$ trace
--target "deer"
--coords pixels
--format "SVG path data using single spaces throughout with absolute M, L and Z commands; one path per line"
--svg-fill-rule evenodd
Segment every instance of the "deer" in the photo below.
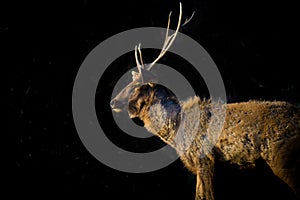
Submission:
M 300 109 L 296 106 L 284 101 L 263 101 L 251 100 L 247 102 L 229 103 L 208 100 L 195 96 L 183 101 L 179 101 L 173 92 L 166 87 L 156 83 L 157 76 L 151 72 L 152 67 L 164 56 L 174 41 L 181 25 L 182 7 L 180 2 L 180 12 L 177 27 L 174 33 L 169 36 L 169 30 L 171 11 L 169 15 L 166 34 L 162 49 L 157 58 L 150 64 L 144 64 L 141 51 L 140 44 L 135 46 L 135 59 L 138 71 L 132 71 L 132 82 L 122 89 L 118 95 L 111 99 L 110 105 L 113 112 L 127 111 L 130 118 L 138 118 L 143 121 L 145 128 L 151 133 L 159 137 L 166 143 L 174 148 L 180 154 L 180 158 L 187 169 L 197 176 L 195 200 L 214 200 L 214 171 L 216 162 L 226 162 L 244 169 L 255 166 L 258 159 L 264 160 L 275 175 L 289 186 L 295 193 L 300 198 L 300 153 Z M 226 109 L 225 121 L 217 141 L 211 151 L 205 151 L 205 146 L 209 143 L 203 140 L 210 140 L 211 136 L 208 128 L 213 116 L 222 115 L 212 110 L 213 104 L 219 104 Z M 176 136 L 181 131 L 185 131 L 181 140 L 176 142 Z M 185 124 L 184 130 L 180 129 L 181 122 Z M 192 132 L 197 134 L 190 139 Z

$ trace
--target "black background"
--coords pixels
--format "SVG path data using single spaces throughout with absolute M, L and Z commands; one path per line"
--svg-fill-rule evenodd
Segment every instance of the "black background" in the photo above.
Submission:
M 2 25 L 0 32 L 3 36 L 10 34 L 12 38 L 10 46 L 14 55 L 10 62 L 9 85 L 9 129 L 15 137 L 15 171 L 13 185 L 17 192 L 11 193 L 22 197 L 59 196 L 95 195 L 96 199 L 116 199 L 120 196 L 124 199 L 193 199 L 195 190 L 195 177 L 189 173 L 179 160 L 161 170 L 143 174 L 133 174 L 116 171 L 102 164 L 89 154 L 80 140 L 76 131 L 72 116 L 72 94 L 73 84 L 79 67 L 90 51 L 104 40 L 122 31 L 134 28 L 148 26 L 166 27 L 168 12 L 174 10 L 171 27 L 175 27 L 178 11 L 178 1 L 167 0 L 163 1 L 154 0 L 144 1 L 131 0 L 127 1 L 83 1 L 62 2 L 46 1 L 17 4 L 11 14 L 17 16 L 13 26 Z M 194 18 L 182 31 L 202 45 L 215 61 L 222 75 L 230 102 L 246 101 L 251 99 L 268 100 L 285 100 L 299 105 L 300 99 L 298 73 L 299 66 L 296 41 L 298 36 L 295 31 L 298 25 L 296 18 L 296 6 L 285 2 L 249 0 L 241 1 L 192 0 L 183 2 L 183 17 L 187 18 L 196 10 Z M 217 165 L 217 173 L 216 194 L 218 199 L 291 199 L 292 195 L 290 190 L 274 176 L 263 162 L 258 162 L 258 168 L 241 172 L 232 167 Z M 121 57 L 109 67 L 111 72 L 101 82 L 108 90 L 97 89 L 96 104 L 98 117 L 103 116 L 102 111 L 111 115 L 108 104 L 110 91 L 121 72 L 119 68 L 129 69 L 134 63 L 133 53 Z M 122 147 L 144 152 L 152 150 L 151 144 L 157 147 L 164 145 L 157 139 L 151 139 L 152 143 L 146 140 L 146 148 L 141 141 L 124 136 L 108 117 L 104 123 L 112 126 L 112 140 Z M 178 64 L 176 55 L 168 54 L 160 61 L 169 65 Z M 154 51 L 144 55 L 145 60 L 150 62 L 159 51 Z M 188 75 L 190 71 L 188 67 L 180 70 Z M 190 76 L 192 82 L 197 82 L 198 78 Z M 188 66 L 183 62 L 182 66 Z

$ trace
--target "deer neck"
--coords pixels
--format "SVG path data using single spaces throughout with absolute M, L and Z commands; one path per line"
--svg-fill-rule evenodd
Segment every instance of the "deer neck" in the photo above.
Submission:
M 173 146 L 174 140 L 178 126 L 180 123 L 180 115 L 181 109 L 180 104 L 178 104 L 170 100 L 163 100 L 151 106 L 150 106 L 147 119 L 143 122 L 145 123 L 145 128 L 150 132 L 160 137 L 163 141 L 172 146 Z

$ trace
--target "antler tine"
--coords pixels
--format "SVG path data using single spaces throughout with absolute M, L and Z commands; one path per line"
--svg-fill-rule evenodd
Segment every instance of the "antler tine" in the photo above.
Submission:
M 141 66 L 144 70 L 144 65 L 142 57 L 142 53 L 140 49 L 141 44 L 139 44 L 138 49 L 141 63 Z
M 171 18 L 172 10 L 169 14 L 168 18 L 167 31 L 166 29 L 165 39 L 162 50 L 165 49 L 166 46 L 168 42 L 170 37 L 169 34 L 170 19 Z
M 169 27 L 170 23 L 171 11 L 169 15 L 167 30 L 166 33 L 166 37 L 164 42 L 163 47 L 158 57 L 151 63 L 147 69 L 149 72 L 154 65 L 168 50 L 174 41 L 176 37 L 180 27 L 182 15 L 182 5 L 180 2 L 180 12 L 178 22 L 177 28 L 175 32 L 171 35 L 170 36 L 168 35 L 169 31 Z
M 137 47 L 136 45 L 135 48 L 135 58 L 138 70 L 142 80 L 142 83 L 144 83 L 144 82 L 141 69 L 142 67 L 142 66 L 139 61 L 138 58 L 137 53 L 137 49 L 139 48 L 140 55 L 141 57 L 140 47 L 140 43 L 138 48 Z
M 182 27 L 189 23 L 193 17 L 195 13 L 195 12 L 194 10 L 190 18 L 185 20 L 184 24 L 182 24 Z
M 141 65 L 138 59 L 137 52 L 137 44 L 135 47 L 135 58 L 137 66 L 137 67 L 140 73 L 140 67 Z

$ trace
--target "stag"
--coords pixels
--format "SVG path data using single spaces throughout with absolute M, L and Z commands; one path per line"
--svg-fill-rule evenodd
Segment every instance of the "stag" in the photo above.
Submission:
M 165 142 L 175 148 L 179 154 L 181 159 L 184 164 L 191 172 L 197 176 L 196 191 L 195 200 L 214 200 L 213 179 L 215 164 L 218 161 L 225 162 L 245 168 L 254 167 L 258 159 L 262 159 L 268 164 L 275 175 L 281 179 L 299 196 L 300 194 L 299 174 L 300 164 L 300 110 L 295 106 L 286 102 L 274 101 L 253 101 L 235 103 L 220 105 L 226 108 L 226 117 L 219 137 L 212 150 L 204 152 L 205 146 L 210 142 L 205 142 L 204 139 L 209 140 L 211 137 L 209 130 L 209 126 L 213 116 L 217 116 L 221 114 L 212 110 L 213 104 L 222 104 L 222 102 L 214 102 L 210 100 L 201 99 L 196 96 L 183 101 L 179 102 L 175 95 L 167 88 L 154 82 L 158 78 L 150 71 L 156 62 L 166 53 L 174 41 L 181 25 L 182 11 L 181 3 L 177 28 L 173 34 L 169 35 L 169 29 L 171 12 L 169 16 L 165 40 L 161 51 L 159 55 L 151 64 L 147 65 L 143 64 L 142 54 L 140 49 L 140 45 L 135 46 L 135 56 L 138 72 L 132 72 L 132 82 L 125 87 L 116 97 L 111 100 L 111 107 L 113 111 L 118 112 L 127 110 L 130 118 L 138 118 L 144 122 L 144 127 L 150 132 L 158 136 Z M 184 135 L 180 142 L 176 142 L 175 138 L 179 131 L 181 122 L 185 124 Z M 191 142 L 189 135 L 196 131 L 196 135 Z M 201 112 L 194 113 L 194 110 L 200 110 Z

